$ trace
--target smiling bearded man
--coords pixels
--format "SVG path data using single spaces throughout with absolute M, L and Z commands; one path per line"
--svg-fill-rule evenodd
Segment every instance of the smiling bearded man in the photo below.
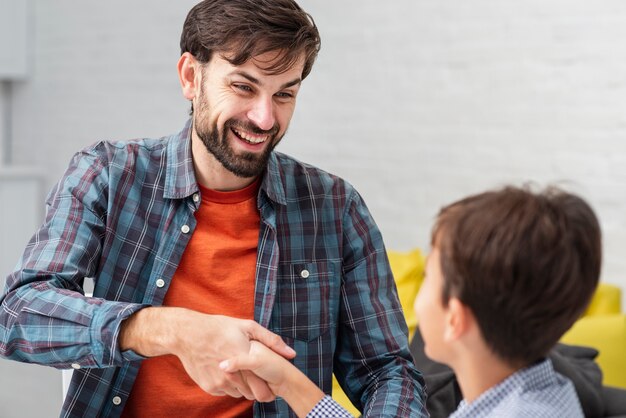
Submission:
M 181 36 L 181 54 L 177 68 L 183 96 L 192 103 L 192 116 L 179 133 L 163 138 L 98 143 L 75 154 L 65 174 L 49 196 L 46 220 L 27 247 L 21 261 L 8 279 L 0 313 L 0 356 L 74 370 L 62 417 L 287 417 L 295 415 L 283 398 L 278 398 L 265 381 L 248 370 L 229 374 L 219 367 L 220 362 L 234 355 L 248 353 L 255 340 L 288 360 L 320 388 L 319 405 L 323 405 L 331 391 L 333 372 L 355 406 L 373 417 L 425 416 L 423 379 L 414 366 L 408 347 L 407 330 L 380 232 L 359 193 L 346 181 L 274 150 L 288 128 L 301 84 L 310 72 L 320 47 L 319 33 L 311 17 L 292 0 L 204 0 L 189 11 Z M 94 278 L 93 298 L 86 298 L 82 288 L 85 276 Z

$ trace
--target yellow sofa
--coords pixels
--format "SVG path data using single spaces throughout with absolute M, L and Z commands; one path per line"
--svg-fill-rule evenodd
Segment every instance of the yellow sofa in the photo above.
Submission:
M 597 349 L 600 354 L 596 360 L 603 372 L 603 384 L 617 387 L 626 388 L 626 315 L 621 309 L 621 290 L 616 286 L 602 283 L 598 288 L 589 307 L 584 314 L 563 337 L 562 341 L 568 344 L 589 346 Z M 425 258 L 419 248 L 408 252 L 401 252 L 389 251 L 388 256 L 395 279 L 401 304 L 404 311 L 409 331 L 409 339 L 413 336 L 417 323 L 417 319 L 413 310 L 413 303 L 422 282 Z M 357 417 L 360 413 L 351 403 L 335 379 L 333 385 L 333 398 Z
M 562 342 L 568 344 L 589 346 L 598 350 L 599 354 L 596 360 L 603 373 L 603 385 L 626 388 L 626 315 L 621 308 L 621 291 L 619 287 L 605 283 L 601 283 L 595 293 L 591 303 L 584 314 L 570 329 L 562 338 Z

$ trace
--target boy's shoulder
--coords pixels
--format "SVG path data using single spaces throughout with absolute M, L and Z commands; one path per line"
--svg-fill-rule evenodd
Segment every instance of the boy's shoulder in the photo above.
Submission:
M 581 406 L 572 382 L 554 370 L 551 360 L 547 359 L 520 370 L 513 374 L 497 385 L 484 392 L 481 396 L 471 403 L 462 402 L 457 410 L 450 416 L 456 418 L 467 417 L 503 417 L 552 418 L 556 416 L 565 416 L 573 418 L 584 417 Z

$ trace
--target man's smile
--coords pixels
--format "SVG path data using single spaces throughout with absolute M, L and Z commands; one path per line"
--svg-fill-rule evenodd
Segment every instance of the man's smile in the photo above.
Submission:
M 231 127 L 231 131 L 240 139 L 250 144 L 254 145 L 263 143 L 269 139 L 270 135 L 266 134 L 262 135 L 256 134 L 237 128 Z

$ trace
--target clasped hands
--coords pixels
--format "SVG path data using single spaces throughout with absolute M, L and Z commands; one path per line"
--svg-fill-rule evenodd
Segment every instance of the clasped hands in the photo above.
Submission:
M 196 339 L 190 338 L 186 345 L 187 349 L 181 351 L 178 356 L 190 377 L 206 392 L 215 396 L 226 395 L 237 398 L 241 397 L 262 402 L 273 401 L 280 392 L 284 367 L 283 362 L 292 367 L 286 359 L 293 359 L 297 353 L 282 341 L 280 337 L 253 321 L 237 319 L 224 316 L 212 316 L 211 321 L 216 322 L 211 328 L 218 331 L 218 336 L 209 331 L 210 336 L 198 331 L 194 332 Z
M 279 394 L 286 370 L 296 369 L 287 360 L 295 357 L 296 353 L 280 337 L 253 321 L 218 315 L 210 315 L 183 308 L 167 307 L 149 307 L 140 310 L 122 322 L 119 337 L 119 344 L 121 351 L 130 349 L 144 356 L 149 357 L 172 354 L 177 356 L 188 374 L 200 388 L 211 395 L 241 397 L 262 402 L 273 401 Z

